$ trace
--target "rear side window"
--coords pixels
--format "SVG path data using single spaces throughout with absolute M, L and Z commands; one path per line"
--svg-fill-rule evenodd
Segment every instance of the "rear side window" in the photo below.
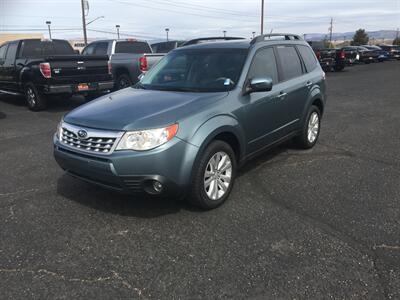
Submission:
M 278 58 L 282 71 L 283 80 L 289 80 L 293 78 L 301 76 L 303 72 L 302 69 L 301 62 L 296 50 L 295 47 L 291 46 L 279 46 L 277 47 L 278 53 Z
M 248 75 L 248 79 L 263 77 L 270 77 L 273 79 L 273 83 L 278 83 L 278 77 L 276 61 L 273 48 L 265 48 L 258 51 L 255 55 L 251 66 Z
M 82 54 L 85 55 L 93 55 L 94 53 L 95 48 L 96 44 L 91 44 L 89 45 L 84 49 Z
M 156 53 L 167 53 L 176 48 L 176 42 L 162 42 L 164 43 L 159 43 L 154 45 L 153 50 Z
M 22 42 L 22 50 L 21 57 L 29 57 L 33 58 L 45 56 L 60 55 L 71 55 L 75 54 L 75 53 L 71 45 L 67 41 L 55 40 L 51 41 L 31 40 L 27 40 Z
M 108 49 L 108 43 L 106 42 L 100 42 L 95 44 L 94 53 L 92 54 L 97 55 L 107 55 Z
M 298 49 L 308 72 L 310 72 L 314 70 L 317 67 L 318 63 L 313 51 L 308 47 L 299 45 L 301 46 L 298 46 Z
M 7 47 L 9 45 L 4 45 L 0 47 L 0 60 L 4 60 L 5 58 Z
M 11 64 L 15 60 L 18 46 L 18 43 L 16 42 L 12 42 L 14 43 L 10 43 L 8 48 L 5 60 L 6 64 Z
M 115 53 L 128 53 L 137 54 L 150 53 L 152 52 L 150 47 L 146 42 L 128 41 L 124 41 L 122 42 L 117 42 L 115 48 Z

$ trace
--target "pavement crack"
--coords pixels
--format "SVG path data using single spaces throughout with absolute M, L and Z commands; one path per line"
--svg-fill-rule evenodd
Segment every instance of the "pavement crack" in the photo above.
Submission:
M 373 248 L 374 250 L 378 249 L 393 250 L 400 250 L 400 246 L 398 245 L 389 245 L 384 244 L 380 245 L 374 245 Z

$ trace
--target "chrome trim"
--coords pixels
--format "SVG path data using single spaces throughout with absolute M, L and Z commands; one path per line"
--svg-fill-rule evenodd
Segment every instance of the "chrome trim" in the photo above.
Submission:
M 63 146 L 78 152 L 94 154 L 99 155 L 104 155 L 104 156 L 112 154 L 114 151 L 125 132 L 123 131 L 111 131 L 94 129 L 86 127 L 77 126 L 62 122 L 60 127 L 69 131 L 75 134 L 78 140 L 87 141 L 91 138 L 98 138 L 115 139 L 114 143 L 110 149 L 107 153 L 92 150 L 88 150 L 81 148 L 76 147 L 62 141 L 62 137 L 59 135 L 58 139 L 62 146 Z M 87 132 L 87 136 L 83 139 L 79 139 L 78 131 L 83 130 Z
M 21 95 L 21 93 L 8 91 L 4 90 L 0 90 L 0 93 L 9 94 L 9 95 L 13 95 L 18 96 L 16 95 Z

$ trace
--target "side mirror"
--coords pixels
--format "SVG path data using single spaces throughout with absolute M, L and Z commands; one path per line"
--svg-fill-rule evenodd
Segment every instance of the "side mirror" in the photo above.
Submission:
M 273 86 L 273 81 L 271 77 L 267 77 L 263 78 L 255 78 L 251 79 L 246 87 L 245 94 L 249 94 L 255 92 L 264 92 L 271 91 Z

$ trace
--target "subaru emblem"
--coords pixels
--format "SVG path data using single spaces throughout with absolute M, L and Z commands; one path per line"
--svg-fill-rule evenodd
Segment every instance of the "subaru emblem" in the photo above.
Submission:
M 78 133 L 79 138 L 83 139 L 87 137 L 87 132 L 84 130 L 79 130 Z

